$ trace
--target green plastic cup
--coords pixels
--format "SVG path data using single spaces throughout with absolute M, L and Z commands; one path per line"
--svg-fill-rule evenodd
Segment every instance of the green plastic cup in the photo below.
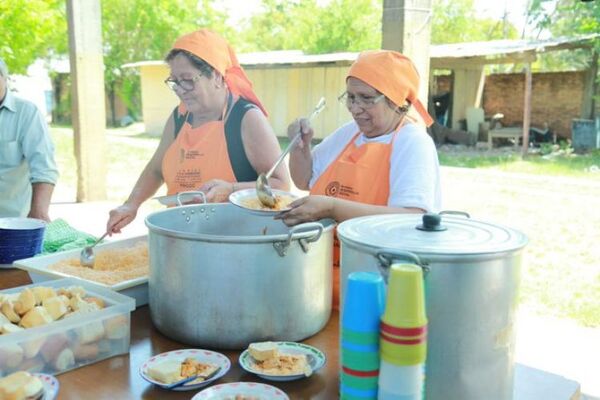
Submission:
M 358 371 L 371 371 L 379 369 L 380 360 L 380 356 L 379 352 L 362 352 L 346 349 L 342 347 L 341 352 L 341 366 Z
M 348 387 L 357 389 L 366 390 L 376 389 L 378 386 L 378 376 L 370 377 L 359 377 L 348 374 L 344 372 L 341 372 L 340 379 L 342 384 Z

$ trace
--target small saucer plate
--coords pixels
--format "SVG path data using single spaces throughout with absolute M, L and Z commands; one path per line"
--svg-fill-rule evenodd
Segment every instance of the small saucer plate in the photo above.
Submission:
M 41 381 L 43 385 L 44 390 L 44 394 L 41 400 L 55 400 L 58 394 L 60 385 L 57 379 L 53 376 L 48 374 L 38 373 L 32 373 L 32 375 L 38 377 Z
M 224 355 L 220 353 L 212 351 L 200 349 L 183 349 L 162 353 L 152 357 L 145 361 L 140 367 L 139 372 L 143 379 L 164 389 L 176 391 L 183 391 L 196 390 L 205 386 L 221 378 L 229 371 L 231 364 L 228 358 Z M 188 357 L 196 360 L 199 362 L 211 364 L 221 367 L 220 371 L 212 377 L 202 382 L 196 382 L 194 381 L 169 389 L 165 383 L 155 380 L 148 375 L 148 369 L 154 365 L 167 361 L 176 360 L 182 362 Z
M 217 400 L 234 399 L 238 396 L 245 396 L 265 400 L 289 400 L 289 397 L 281 390 L 270 385 L 252 382 L 235 382 L 233 383 L 219 384 L 203 390 L 195 395 L 191 400 Z
M 302 354 L 306 355 L 307 361 L 312 370 L 313 374 L 323 367 L 326 362 L 326 356 L 322 351 L 312 346 L 295 342 L 276 342 L 280 353 L 291 354 Z M 264 379 L 274 381 L 290 381 L 308 377 L 304 374 L 284 375 L 279 375 L 265 374 L 256 369 L 254 360 L 247 349 L 240 354 L 239 361 L 242 368 L 248 372 L 255 374 Z

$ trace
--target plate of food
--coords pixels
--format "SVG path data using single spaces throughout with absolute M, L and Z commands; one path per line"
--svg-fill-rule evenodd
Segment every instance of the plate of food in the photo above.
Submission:
M 152 357 L 145 361 L 141 366 L 139 370 L 140 375 L 147 381 L 165 389 L 180 391 L 196 390 L 209 384 L 223 377 L 229 370 L 231 365 L 229 359 L 224 355 L 220 353 L 212 351 L 200 349 L 183 349 L 162 353 Z M 182 384 L 177 384 L 184 381 L 186 382 Z
M 217 385 L 211 387 L 203 390 L 195 395 L 191 400 L 289 400 L 289 397 L 281 390 L 270 385 L 260 383 L 248 382 L 236 382 Z
M 42 383 L 44 390 L 44 394 L 41 400 L 55 400 L 58 394 L 60 385 L 57 379 L 53 376 L 48 374 L 40 373 L 33 373 L 32 376 L 39 378 Z
M 256 189 L 243 189 L 230 194 L 229 199 L 231 203 L 248 211 L 254 214 L 263 215 L 273 215 L 290 209 L 290 204 L 294 201 L 300 197 L 290 192 L 274 189 L 271 190 L 275 198 L 275 206 L 271 208 L 261 203 L 257 195 Z
M 0 378 L 0 397 L 9 399 L 18 398 L 37 400 L 55 400 L 59 390 L 59 384 L 56 378 L 51 375 L 39 373 L 31 373 L 23 371 L 18 371 L 4 377 Z
M 240 354 L 239 363 L 243 369 L 264 379 L 274 381 L 288 381 L 300 379 L 310 376 L 324 366 L 326 362 L 326 357 L 324 353 L 318 349 L 314 347 L 300 343 L 292 342 L 260 342 L 258 343 L 251 343 L 248 348 Z

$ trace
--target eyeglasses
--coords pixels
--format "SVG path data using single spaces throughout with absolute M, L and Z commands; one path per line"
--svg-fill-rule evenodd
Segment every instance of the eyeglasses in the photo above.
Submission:
M 175 79 L 169 78 L 165 79 L 165 83 L 171 90 L 175 91 L 178 87 L 186 91 L 194 90 L 195 84 L 204 74 L 200 73 L 194 77 L 190 79 Z
M 338 100 L 347 107 L 350 108 L 353 104 L 361 108 L 366 109 L 372 108 L 372 107 L 386 97 L 382 94 L 377 96 L 366 96 L 349 94 L 348 92 L 345 92 L 339 96 Z

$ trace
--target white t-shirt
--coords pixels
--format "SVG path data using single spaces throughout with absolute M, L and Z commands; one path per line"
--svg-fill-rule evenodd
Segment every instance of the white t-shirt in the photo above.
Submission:
M 439 164 L 435 145 L 423 126 L 409 123 L 401 127 L 393 144 L 390 164 L 390 193 L 387 205 L 393 207 L 414 207 L 423 209 L 429 212 L 439 212 L 441 207 L 441 192 Z M 311 179 L 309 183 L 311 189 L 321 175 L 337 158 L 352 138 L 360 130 L 355 122 L 351 121 L 335 131 L 314 148 L 312 152 L 313 162 Z M 365 143 L 390 143 L 394 133 L 383 135 L 373 138 L 368 138 L 361 133 L 354 142 L 358 147 Z

